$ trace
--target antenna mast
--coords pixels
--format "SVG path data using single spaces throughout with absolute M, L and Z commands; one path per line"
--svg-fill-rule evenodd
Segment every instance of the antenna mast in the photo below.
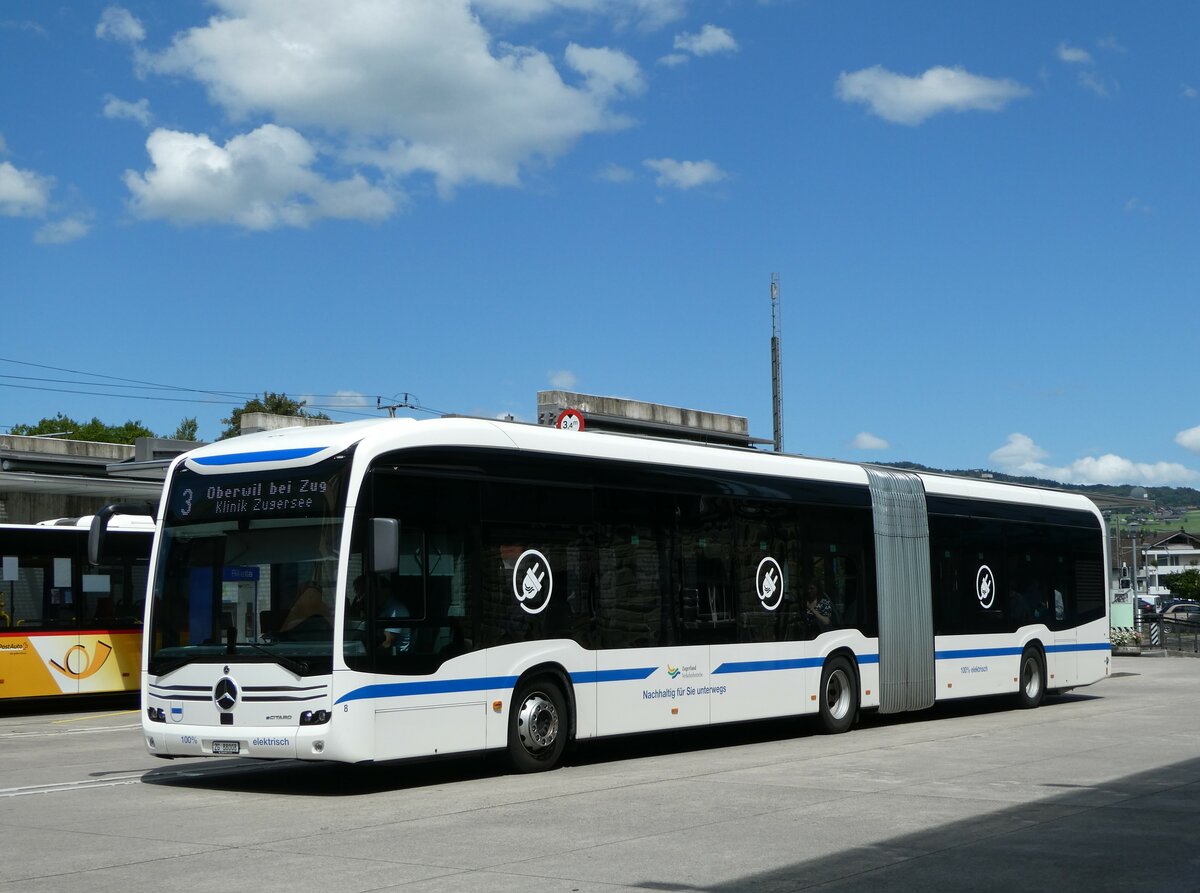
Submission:
M 770 289 L 772 311 L 772 326 L 771 349 L 773 405 L 774 452 L 783 452 L 782 372 L 781 337 L 782 326 L 779 299 L 779 274 L 772 273 Z

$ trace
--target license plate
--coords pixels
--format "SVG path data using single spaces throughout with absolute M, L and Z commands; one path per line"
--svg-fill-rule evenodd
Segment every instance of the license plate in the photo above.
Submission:
M 240 752 L 240 744 L 236 741 L 214 741 L 212 744 L 212 754 L 235 755 Z

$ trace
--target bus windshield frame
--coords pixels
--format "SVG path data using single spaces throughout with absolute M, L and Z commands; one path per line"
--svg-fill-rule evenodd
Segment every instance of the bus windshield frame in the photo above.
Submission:
M 152 598 L 147 627 L 151 643 L 147 668 L 151 675 L 163 675 L 190 663 L 275 662 L 301 677 L 331 673 L 338 566 L 351 458 L 347 452 L 311 466 L 206 475 L 180 465 L 171 481 L 152 585 Z

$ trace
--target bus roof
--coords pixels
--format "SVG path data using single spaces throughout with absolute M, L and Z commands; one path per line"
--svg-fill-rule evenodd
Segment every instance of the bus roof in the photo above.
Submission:
M 373 419 L 333 425 L 285 428 L 237 437 L 196 448 L 175 460 L 202 474 L 247 472 L 269 468 L 304 468 L 354 447 L 368 459 L 394 450 L 426 446 L 462 446 L 516 450 L 747 473 L 784 476 L 868 486 L 866 465 L 852 462 L 767 452 L 752 448 L 703 444 L 608 432 L 569 431 L 526 423 L 462 417 L 433 419 Z M 902 472 L 920 478 L 928 494 L 1099 512 L 1087 496 L 1066 491 L 927 472 Z

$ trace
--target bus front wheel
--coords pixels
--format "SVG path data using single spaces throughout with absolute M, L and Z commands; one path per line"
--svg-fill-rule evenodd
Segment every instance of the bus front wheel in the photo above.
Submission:
M 821 723 L 825 731 L 832 734 L 843 733 L 850 729 L 857 715 L 859 704 L 856 677 L 853 666 L 845 657 L 837 656 L 826 662 L 823 669 L 818 697 Z
M 1025 648 L 1021 657 L 1018 681 L 1017 705 L 1022 708 L 1034 708 L 1040 705 L 1046 692 L 1046 671 L 1045 664 L 1039 649 L 1031 645 Z
M 567 741 L 569 724 L 565 697 L 557 683 L 545 678 L 540 678 L 522 684 L 516 691 L 509 720 L 508 741 L 508 755 L 514 769 L 520 772 L 536 772 L 554 768 L 559 762 Z

